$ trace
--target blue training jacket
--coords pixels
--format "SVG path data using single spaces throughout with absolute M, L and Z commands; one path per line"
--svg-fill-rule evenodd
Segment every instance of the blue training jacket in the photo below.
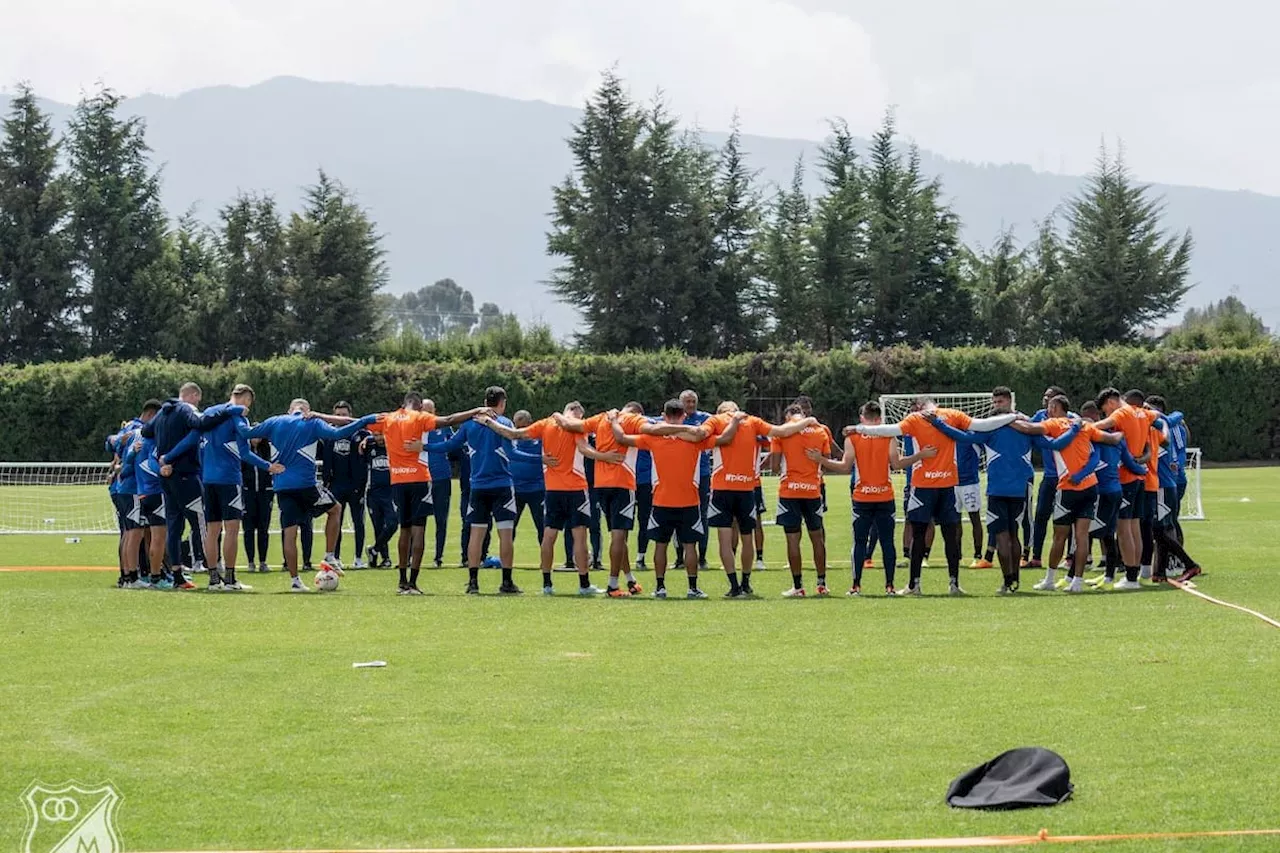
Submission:
M 359 430 L 352 437 L 320 442 L 320 449 L 322 468 L 322 479 L 326 486 L 338 495 L 345 495 L 357 492 L 363 494 L 368 484 L 369 474 L 367 460 L 360 451 L 360 447 L 369 434 L 366 430 Z
M 136 482 L 137 494 L 144 497 L 162 493 L 161 480 L 156 453 L 156 444 L 154 439 L 144 437 L 139 451 L 135 452 L 132 460 L 134 465 Z
M 243 485 L 241 463 L 246 462 L 262 470 L 267 470 L 271 464 L 251 451 L 247 438 L 250 428 L 243 414 L 243 408 L 229 403 L 223 403 L 207 409 L 200 418 L 200 428 L 205 431 L 200 440 L 200 468 L 203 482 L 208 485 Z M 212 424 L 212 428 L 206 428 L 206 424 Z
M 431 479 L 435 481 L 446 481 L 452 479 L 453 473 L 450 454 L 433 453 L 429 451 L 427 460 Z M 455 436 L 456 432 L 452 427 L 446 427 L 428 432 L 423 439 L 428 448 L 434 445 L 444 444 Z
M 471 489 L 509 489 L 515 487 L 511 470 L 512 442 L 485 426 L 475 421 L 467 421 L 459 427 L 454 436 L 447 441 L 427 447 L 432 456 L 449 454 L 465 448 L 469 462 L 469 483 Z M 498 422 L 514 430 L 512 422 L 504 416 L 499 416 Z
M 317 480 L 316 464 L 319 441 L 348 438 L 378 419 L 376 415 L 369 415 L 340 428 L 333 427 L 318 418 L 307 419 L 300 412 L 272 417 L 252 428 L 247 438 L 268 438 L 273 448 L 272 460 L 285 466 L 285 471 L 272 477 L 275 492 L 305 490 L 316 486 Z
M 545 477 L 542 459 L 543 453 L 542 441 L 538 439 L 525 439 L 513 443 L 511 464 L 510 468 L 513 479 L 515 491 L 520 494 L 536 493 L 545 491 Z
M 202 427 L 201 416 L 194 407 L 174 397 L 164 402 L 160 411 L 153 419 L 142 427 L 142 436 L 155 439 L 157 459 L 163 457 L 168 464 L 172 465 L 174 476 L 200 474 L 198 446 Z M 230 417 L 230 408 L 237 408 L 243 414 L 243 407 L 229 407 L 222 410 L 221 418 Z M 210 429 L 216 424 L 210 421 L 203 428 Z
M 385 489 L 389 490 L 391 486 L 390 461 L 385 446 L 380 446 L 370 437 L 362 443 L 361 452 L 364 456 L 369 470 L 369 490 Z

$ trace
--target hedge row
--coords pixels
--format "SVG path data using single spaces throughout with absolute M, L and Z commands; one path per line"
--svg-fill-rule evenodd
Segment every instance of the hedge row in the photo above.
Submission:
M 254 420 L 283 411 L 292 398 L 303 395 L 319 408 L 347 398 L 362 412 L 395 408 L 406 389 L 416 389 L 435 399 L 442 412 L 478 405 L 481 389 L 495 383 L 507 387 L 513 406 L 542 415 L 580 398 L 590 411 L 636 399 L 653 408 L 686 387 L 699 391 L 706 407 L 729 398 L 766 417 L 777 418 L 786 402 L 801 392 L 812 396 L 818 414 L 833 425 L 852 421 L 861 402 L 888 393 L 985 391 L 1001 383 L 1013 387 L 1023 409 L 1035 409 L 1046 384 L 1062 384 L 1075 402 L 1108 385 L 1163 394 L 1187 414 L 1194 441 L 1213 462 L 1280 458 L 1280 348 L 1182 353 L 1125 348 L 1090 350 L 1063 348 L 1020 350 L 901 348 L 877 352 L 816 354 L 800 348 L 712 360 L 693 359 L 671 352 L 609 356 L 567 355 L 539 361 L 496 360 L 472 363 L 315 362 L 299 357 L 207 367 L 157 361 L 117 362 L 106 358 L 23 367 L 0 366 L 0 422 L 5 425 L 0 461 L 77 461 L 102 459 L 101 438 L 147 398 L 172 396 L 182 381 L 195 381 L 205 389 L 205 404 L 222 400 L 234 382 L 249 382 L 257 391 Z

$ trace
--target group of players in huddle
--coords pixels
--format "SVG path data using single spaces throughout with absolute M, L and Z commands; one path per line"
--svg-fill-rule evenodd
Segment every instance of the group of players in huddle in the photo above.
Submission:
M 1061 389 L 1051 388 L 1034 418 L 1014 413 L 1009 388 L 994 389 L 992 416 L 977 420 L 921 397 L 901 423 L 885 425 L 877 402 L 864 405 L 859 424 L 844 428 L 843 450 L 801 397 L 775 426 L 724 401 L 714 415 L 699 410 L 693 391 L 665 404 L 660 417 L 647 417 L 639 402 L 590 416 L 575 402 L 539 421 L 523 410 L 508 420 L 506 391 L 486 388 L 481 406 L 443 417 L 418 393 L 407 394 L 400 410 L 356 419 L 344 403 L 330 415 L 314 413 L 305 399 L 293 400 L 287 413 L 250 426 L 253 389 L 237 384 L 227 402 L 200 412 L 201 390 L 189 382 L 171 401 L 147 401 L 141 413 L 106 441 L 118 462 L 111 489 L 121 523 L 121 587 L 192 589 L 181 548 L 185 525 L 199 530 L 212 591 L 248 590 L 235 574 L 241 518 L 258 514 L 244 480 L 269 478 L 279 509 L 290 591 L 307 591 L 299 576 L 298 531 L 309 534 L 314 518 L 325 518 L 324 571 L 343 572 L 337 552 L 344 506 L 367 499 L 376 523 L 370 560 L 389 564 L 389 537 L 398 526 L 398 593 L 418 596 L 428 520 L 436 518 L 432 460 L 463 452 L 468 465 L 464 536 L 468 594 L 479 594 L 479 570 L 491 558 L 503 572 L 499 594 L 520 595 L 512 573 L 515 529 L 527 509 L 539 531 L 543 594 L 555 594 L 552 572 L 561 531 L 569 538 L 580 596 L 628 597 L 642 593 L 630 557 L 630 531 L 641 528 L 639 570 L 647 544 L 654 543 L 655 598 L 667 598 L 668 545 L 676 543 L 675 565 L 687 575 L 689 599 L 708 597 L 698 583 L 710 532 L 715 529 L 730 599 L 754 595 L 752 576 L 762 545 L 762 458 L 779 474 L 776 522 L 785 531 L 792 584 L 784 596 L 805 597 L 801 536 L 809 534 L 819 596 L 828 596 L 824 472 L 850 474 L 854 541 L 850 595 L 861 595 L 862 575 L 879 545 L 889 595 L 921 595 L 921 576 L 936 529 L 943 536 L 952 595 L 960 595 L 961 512 L 976 513 L 974 485 L 962 482 L 962 460 L 980 446 L 986 454 L 988 561 L 998 553 L 1005 595 L 1019 589 L 1019 569 L 1040 564 L 1031 552 L 1032 450 L 1039 447 L 1046 461 L 1034 526 L 1053 526 L 1052 548 L 1041 590 L 1057 589 L 1056 568 L 1070 550 L 1066 592 L 1082 592 L 1092 541 L 1101 542 L 1106 571 L 1093 582 L 1096 589 L 1135 589 L 1143 575 L 1161 583 L 1176 563 L 1185 581 L 1201 572 L 1182 547 L 1177 512 L 1185 482 L 1186 425 L 1179 413 L 1166 414 L 1163 399 L 1107 389 L 1075 415 Z M 353 495 L 349 487 L 334 494 L 317 476 L 318 457 L 367 455 L 371 474 Z M 905 499 L 909 584 L 895 589 L 897 499 L 891 473 L 910 469 Z M 602 590 L 591 583 L 587 544 L 596 506 L 608 531 L 608 585 Z M 520 489 L 520 468 L 541 467 L 538 488 Z M 981 523 L 975 534 L 975 559 L 982 564 Z M 496 534 L 497 559 L 486 556 Z M 431 441 L 449 427 L 448 439 Z

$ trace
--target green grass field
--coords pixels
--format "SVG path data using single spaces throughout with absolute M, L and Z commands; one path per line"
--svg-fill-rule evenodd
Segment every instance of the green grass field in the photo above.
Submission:
M 32 781 L 111 781 L 125 797 L 117 822 L 126 850 L 180 850 L 793 841 L 1033 833 L 1080 834 L 1280 827 L 1280 797 L 1273 786 L 1280 743 L 1280 630 L 1169 588 L 1117 594 L 994 596 L 998 572 L 964 572 L 967 600 L 947 599 L 943 571 L 927 572 L 923 600 L 782 600 L 781 535 L 769 529 L 769 572 L 756 576 L 759 600 L 722 602 L 723 577 L 705 576 L 711 602 L 464 597 L 461 570 L 423 572 L 424 599 L 396 597 L 394 572 L 350 572 L 336 595 L 289 596 L 281 573 L 252 576 L 258 594 L 241 596 L 117 591 L 108 572 L 0 572 L 4 675 L 0 683 L 0 849 L 21 849 L 25 815 L 18 797 Z M 1280 468 L 1204 472 L 1206 522 L 1187 524 L 1188 546 L 1207 568 L 1200 590 L 1280 617 Z M 1068 758 L 1077 788 L 1074 801 L 1046 811 L 981 813 L 948 810 L 942 800 L 950 778 L 1007 748 L 1043 744 Z M 115 555 L 110 538 L 0 537 L 0 566 L 110 565 Z M 848 586 L 849 510 L 844 483 L 832 480 L 829 526 L 835 588 Z M 1280 840 L 1265 838 L 1107 844 L 1106 850 L 1276 850 Z M 517 562 L 533 565 L 532 542 L 524 538 Z M 352 670 L 353 661 L 387 660 L 387 668 Z M 538 575 L 519 571 L 516 580 L 532 591 Z M 562 593 L 573 591 L 573 577 L 556 575 Z M 484 572 L 481 583 L 494 591 L 498 573 Z

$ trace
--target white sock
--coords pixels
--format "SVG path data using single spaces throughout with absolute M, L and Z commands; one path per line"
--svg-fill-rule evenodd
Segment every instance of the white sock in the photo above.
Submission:
M 332 561 L 336 559 L 333 552 L 326 552 L 324 559 L 326 561 Z
M 610 576 L 608 582 L 608 588 L 612 590 L 619 588 L 619 578 L 616 576 Z
M 633 572 L 627 570 L 626 577 L 628 583 L 632 584 L 636 583 L 636 578 Z
M 1056 577 L 1056 569 L 1050 568 L 1046 570 L 1045 581 L 1050 584 L 1054 584 Z

